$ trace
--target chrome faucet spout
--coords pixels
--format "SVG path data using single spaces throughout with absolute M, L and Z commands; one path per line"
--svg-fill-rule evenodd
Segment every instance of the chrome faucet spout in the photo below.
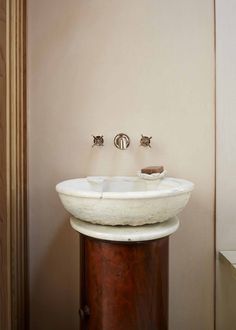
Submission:
M 117 148 L 121 150 L 124 150 L 128 148 L 130 144 L 130 139 L 127 134 L 122 133 L 120 133 L 116 135 L 114 139 L 114 143 Z
M 121 137 L 119 141 L 120 145 L 121 150 L 122 149 L 126 149 L 127 147 L 127 143 L 125 138 L 123 136 L 122 139 Z

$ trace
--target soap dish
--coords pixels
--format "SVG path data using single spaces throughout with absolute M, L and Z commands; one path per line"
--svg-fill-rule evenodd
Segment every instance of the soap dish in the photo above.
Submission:
M 141 178 L 145 180 L 158 180 L 162 179 L 167 176 L 167 171 L 165 170 L 161 173 L 155 173 L 149 174 L 143 173 L 140 171 L 137 172 L 137 175 Z

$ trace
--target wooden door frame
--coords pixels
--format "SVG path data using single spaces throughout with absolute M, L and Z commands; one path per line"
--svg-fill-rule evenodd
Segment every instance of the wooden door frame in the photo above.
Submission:
M 26 330 L 28 327 L 28 289 L 27 226 L 27 130 L 26 95 L 26 0 L 0 0 L 0 120 L 0 328 L 6 330 Z

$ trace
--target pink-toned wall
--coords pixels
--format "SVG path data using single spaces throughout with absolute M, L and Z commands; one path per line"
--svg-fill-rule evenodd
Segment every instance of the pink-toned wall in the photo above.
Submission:
M 31 330 L 78 330 L 79 238 L 69 226 L 68 217 L 59 201 L 54 188 L 56 183 L 64 179 L 89 175 L 133 175 L 142 165 L 163 164 L 171 176 L 182 177 L 193 181 L 196 185 L 191 201 L 180 217 L 181 227 L 171 240 L 170 263 L 170 330 L 212 330 L 213 324 L 214 204 L 214 47 L 213 0 L 159 0 L 63 0 L 28 0 L 28 68 L 29 160 L 30 282 Z M 121 131 L 130 135 L 132 144 L 124 153 L 113 147 L 113 136 Z M 91 148 L 91 134 L 103 134 L 105 138 L 105 148 Z M 153 136 L 151 150 L 138 147 L 141 133 Z

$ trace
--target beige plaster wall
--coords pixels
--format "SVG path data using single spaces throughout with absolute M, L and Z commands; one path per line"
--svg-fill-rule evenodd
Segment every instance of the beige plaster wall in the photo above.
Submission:
M 31 321 L 31 330 L 74 330 L 78 328 L 78 314 L 79 238 L 69 226 L 68 217 L 61 206 L 54 189 L 55 184 L 63 179 L 96 174 L 133 175 L 140 167 L 151 164 L 163 164 L 171 176 L 182 177 L 193 181 L 197 185 L 191 201 L 181 216 L 181 227 L 171 240 L 170 265 L 170 330 L 213 330 L 213 247 L 214 145 L 214 68 L 213 37 L 213 1 L 207 0 L 128 0 L 40 0 L 28 0 L 28 77 L 29 141 L 29 185 Z M 113 147 L 113 136 L 121 131 L 128 133 L 131 139 L 131 148 L 122 152 Z M 91 134 L 104 134 L 106 145 L 102 148 L 91 148 Z M 138 146 L 141 133 L 153 136 L 151 149 L 143 149 Z

